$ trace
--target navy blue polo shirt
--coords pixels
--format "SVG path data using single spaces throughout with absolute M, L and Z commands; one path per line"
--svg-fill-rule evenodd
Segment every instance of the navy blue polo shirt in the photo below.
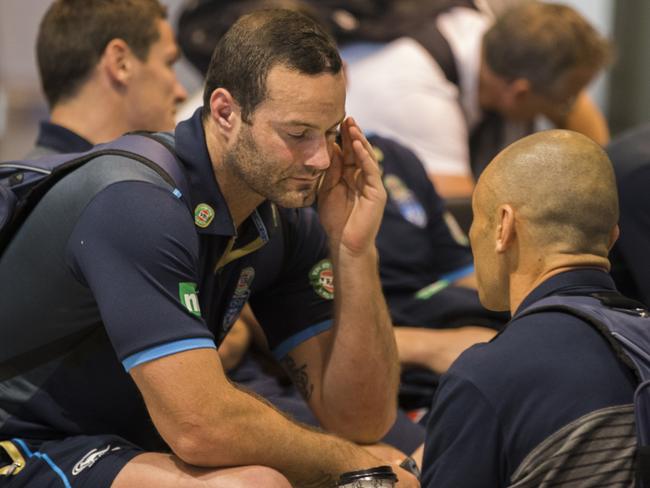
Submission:
M 454 237 L 445 220 L 445 206 L 428 177 L 422 164 L 412 151 L 394 141 L 371 134 L 369 141 L 376 149 L 383 171 L 383 179 L 388 195 L 388 199 L 377 241 L 381 259 L 381 271 L 382 285 L 387 295 L 406 292 L 413 293 L 439 280 L 452 281 L 473 272 L 471 253 L 462 235 Z
M 146 449 L 157 449 L 162 444 L 150 421 L 141 398 L 127 371 L 139 364 L 177 352 L 199 348 L 215 348 L 228 331 L 245 302 L 249 300 L 276 357 L 281 357 L 304 341 L 332 327 L 331 269 L 327 260 L 326 237 L 312 209 L 288 210 L 264 202 L 237 230 L 215 180 L 204 139 L 199 111 L 176 129 L 176 149 L 190 181 L 189 208 L 156 173 L 138 162 L 123 157 L 101 156 L 67 176 L 45 196 L 16 235 L 0 261 L 0 314 L 3 318 L 0 353 L 0 437 L 57 438 L 76 434 L 117 434 Z
M 74 132 L 62 126 L 53 123 L 49 121 L 41 121 L 39 125 L 39 130 L 35 144 L 37 149 L 41 148 L 56 153 L 69 153 L 84 152 L 92 148 L 93 144 Z
M 641 301 L 650 307 L 650 197 L 648 191 L 650 187 L 650 124 L 628 132 L 614 140 L 606 149 L 613 164 L 617 180 L 620 210 L 620 236 L 611 253 L 612 275 L 619 289 L 623 294 Z
M 587 414 L 606 407 L 631 404 L 636 382 L 632 372 L 623 365 L 604 338 L 591 326 L 574 316 L 558 312 L 543 312 L 519 318 L 516 313 L 507 327 L 489 343 L 474 346 L 463 353 L 443 377 L 435 395 L 425 443 L 423 487 L 490 488 L 509 486 L 513 474 L 530 453 L 566 425 Z M 530 293 L 519 307 L 518 312 L 544 297 L 560 293 L 583 294 L 616 289 L 608 273 L 594 269 L 581 269 L 562 273 L 549 278 Z
M 502 323 L 503 316 L 492 313 L 481 307 L 476 290 L 451 285 L 455 281 L 474 272 L 472 257 L 466 237 L 446 210 L 444 203 L 431 183 L 421 162 L 413 152 L 395 141 L 371 134 L 368 139 L 374 147 L 383 170 L 383 181 L 389 197 L 376 241 L 380 259 L 380 271 L 382 286 L 394 322 L 398 325 L 441 327 L 471 324 L 492 326 Z

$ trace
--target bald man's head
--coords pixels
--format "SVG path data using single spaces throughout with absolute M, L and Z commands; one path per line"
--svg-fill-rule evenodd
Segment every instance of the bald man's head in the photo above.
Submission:
M 554 130 L 537 133 L 519 140 L 502 151 L 489 165 L 477 184 L 477 202 L 490 219 L 495 217 L 495 210 L 500 204 L 509 203 L 515 210 L 519 218 L 526 221 L 527 227 L 540 250 L 573 254 L 588 254 L 607 257 L 611 241 L 611 233 L 618 220 L 618 203 L 614 173 L 610 161 L 601 147 L 585 136 L 567 130 Z

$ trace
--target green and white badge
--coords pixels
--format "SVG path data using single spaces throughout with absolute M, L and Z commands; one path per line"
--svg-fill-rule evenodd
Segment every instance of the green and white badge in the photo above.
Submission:
M 332 263 L 329 259 L 325 259 L 318 262 L 311 270 L 309 274 L 309 278 L 313 288 L 316 293 L 323 298 L 330 300 L 334 298 L 334 280 Z
M 198 317 L 201 317 L 201 312 L 198 297 L 197 284 L 192 282 L 180 282 L 179 285 L 179 297 L 182 304 L 186 307 L 189 312 Z
M 195 225 L 201 228 L 205 228 L 209 226 L 213 219 L 215 215 L 214 209 L 210 206 L 204 203 L 199 203 L 195 208 L 194 213 L 195 221 Z

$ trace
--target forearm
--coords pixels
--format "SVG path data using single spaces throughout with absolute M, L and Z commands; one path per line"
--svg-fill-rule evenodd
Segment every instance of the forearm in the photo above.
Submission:
M 222 431 L 223 423 L 219 423 L 219 419 L 214 419 L 212 432 L 204 440 L 202 434 L 197 433 L 201 443 L 212 448 L 195 450 L 198 454 L 194 456 L 191 463 L 200 466 L 227 466 L 253 464 L 273 467 L 285 475 L 294 486 L 307 487 L 332 487 L 342 472 L 366 468 L 382 464 L 381 460 L 375 458 L 360 447 L 332 435 L 323 433 L 298 425 L 284 416 L 262 400 L 246 392 L 238 391 L 237 393 L 229 392 L 229 412 L 225 417 L 230 425 Z M 201 432 L 208 433 L 201 427 Z
M 356 256 L 343 249 L 332 249 L 335 283 L 335 338 L 328 353 L 322 379 L 322 409 L 328 414 L 326 419 L 319 415 L 324 426 L 360 442 L 373 442 L 383 435 L 393 422 L 396 409 L 396 398 L 399 379 L 399 365 L 392 325 L 380 286 L 377 254 L 374 246 L 365 253 Z M 344 425 L 329 425 L 327 418 L 344 420 Z M 352 430 L 345 431 L 348 425 Z
M 449 329 L 431 329 L 408 327 L 395 327 L 395 333 L 399 355 L 399 359 L 402 364 L 418 366 L 430 369 L 439 374 L 446 372 L 449 367 L 465 349 L 477 343 L 489 341 L 495 334 L 495 330 L 476 326 L 466 326 L 461 328 Z
M 234 368 L 240 363 L 248 348 L 251 338 L 251 334 L 246 323 L 241 318 L 237 320 L 218 348 L 218 351 L 224 370 L 229 371 Z
M 474 186 L 474 182 L 471 175 L 449 175 L 437 173 L 429 173 L 429 177 L 437 192 L 443 199 L 454 198 L 463 198 L 471 196 Z
M 341 126 L 342 149 L 335 145 L 332 149 L 332 163 L 325 176 L 319 192 L 319 211 L 321 223 L 328 237 L 333 264 L 335 317 L 333 330 L 321 341 L 322 349 L 314 352 L 321 357 L 316 360 L 304 354 L 299 359 L 313 364 L 318 368 L 316 386 L 310 404 L 324 427 L 359 442 L 374 442 L 384 435 L 394 421 L 396 413 L 396 397 L 399 374 L 399 366 L 392 326 L 381 291 L 375 242 L 387 198 L 375 152 L 354 121 L 348 117 Z
M 290 479 L 294 485 L 304 487 L 331 486 L 342 472 L 379 465 L 381 461 L 359 447 L 330 435 L 314 431 L 294 423 L 258 397 L 234 387 L 219 373 L 220 366 L 216 352 L 208 350 L 198 350 L 179 354 L 139 366 L 131 372 L 142 393 L 154 423 L 163 438 L 179 458 L 191 465 L 207 467 L 262 465 L 274 468 Z M 189 378 L 183 370 L 193 372 Z

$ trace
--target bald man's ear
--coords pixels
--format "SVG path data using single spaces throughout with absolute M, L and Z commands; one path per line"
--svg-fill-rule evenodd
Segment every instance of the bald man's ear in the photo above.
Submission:
M 240 111 L 239 106 L 230 92 L 223 88 L 217 88 L 212 93 L 210 99 L 210 115 L 216 126 L 221 134 L 227 137 L 231 135 L 237 128 L 240 117 Z
M 108 75 L 112 82 L 122 85 L 127 85 L 133 75 L 134 63 L 134 55 L 126 42 L 121 39 L 112 39 L 107 45 L 100 60 L 99 64 Z
M 497 212 L 496 245 L 495 249 L 497 253 L 502 253 L 506 252 L 514 240 L 516 236 L 514 212 L 513 208 L 509 204 L 505 204 L 498 207 Z
M 620 235 L 620 229 L 618 224 L 612 228 L 612 229 L 610 233 L 610 239 L 608 249 L 610 252 L 611 250 L 618 239 Z

